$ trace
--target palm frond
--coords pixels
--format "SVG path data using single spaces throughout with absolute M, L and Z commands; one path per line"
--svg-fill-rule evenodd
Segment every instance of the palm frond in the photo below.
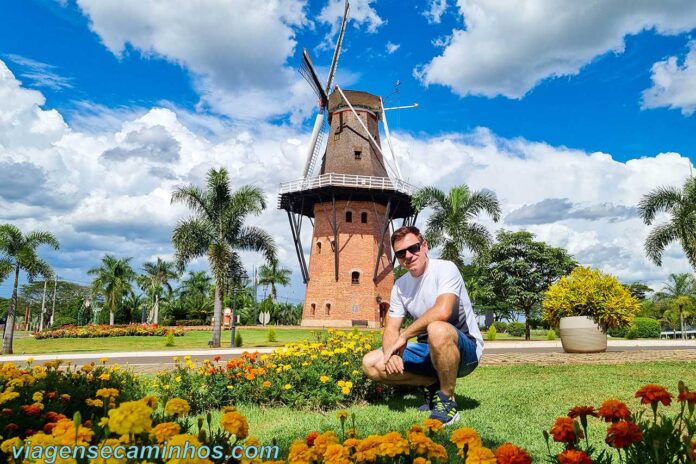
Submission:
M 209 247 L 215 242 L 215 237 L 212 236 L 207 221 L 193 218 L 178 223 L 173 232 L 172 238 L 172 242 L 175 249 L 175 259 L 178 270 L 182 272 L 186 264 L 191 260 L 198 257 L 207 255 Z
M 234 247 L 244 250 L 261 252 L 267 261 L 270 261 L 276 259 L 277 249 L 272 236 L 262 229 L 252 226 L 244 226 L 241 230 L 239 235 L 233 243 L 232 241 Z
M 424 187 L 415 192 L 411 201 L 412 205 L 416 211 L 420 211 L 430 206 L 438 205 L 445 210 L 448 202 L 444 192 L 434 187 Z
M 498 222 L 501 216 L 501 211 L 500 204 L 494 192 L 487 190 L 475 191 L 470 197 L 467 206 L 467 214 L 470 218 L 476 216 L 482 212 L 485 212 L 490 215 L 494 222 Z
M 682 194 L 678 188 L 666 186 L 662 186 L 645 195 L 639 203 L 638 207 L 639 213 L 645 224 L 651 225 L 654 220 L 657 213 L 668 210 L 675 207 L 682 202 Z
M 658 266 L 661 266 L 662 260 L 662 254 L 664 250 L 670 243 L 678 238 L 678 233 L 671 223 L 667 223 L 656 226 L 649 234 L 645 241 L 644 247 L 647 257 Z
M 177 187 L 172 194 L 171 201 L 172 204 L 178 203 L 183 204 L 197 214 L 211 219 L 211 212 L 207 201 L 205 192 L 196 186 L 190 185 L 189 186 Z
M 28 234 L 25 239 L 27 246 L 34 248 L 38 247 L 40 245 L 48 245 L 55 250 L 59 250 L 60 245 L 56 237 L 52 233 L 44 231 L 35 231 Z

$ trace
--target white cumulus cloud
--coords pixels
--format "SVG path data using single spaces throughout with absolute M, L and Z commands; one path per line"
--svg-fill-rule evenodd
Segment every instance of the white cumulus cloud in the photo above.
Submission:
M 680 109 L 685 116 L 691 116 L 696 109 L 696 41 L 691 41 L 689 45 L 689 52 L 680 64 L 677 57 L 673 56 L 654 64 L 652 68 L 651 78 L 653 85 L 643 92 L 643 108 L 649 108 L 668 107 L 674 109 Z

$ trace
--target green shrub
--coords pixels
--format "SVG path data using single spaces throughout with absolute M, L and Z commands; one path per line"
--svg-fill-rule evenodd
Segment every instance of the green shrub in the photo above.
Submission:
M 268 342 L 277 342 L 277 336 L 275 330 L 271 328 L 268 332 L 267 337 Z
M 525 324 L 521 322 L 510 322 L 508 325 L 507 329 L 507 333 L 512 336 L 517 337 L 524 336 L 525 332 Z
M 630 340 L 635 340 L 638 336 L 638 331 L 636 325 L 631 325 L 626 334 L 626 338 Z
M 660 323 L 656 320 L 652 318 L 642 317 L 636 317 L 634 320 L 633 325 L 636 329 L 636 334 L 637 338 L 660 338 L 661 328 Z
M 497 332 L 501 332 L 502 333 L 506 331 L 509 324 L 503 321 L 495 321 L 494 323 L 493 321 L 493 326 L 496 328 Z
M 238 331 L 236 332 L 235 341 L 235 346 L 237 347 L 241 347 L 243 343 L 243 341 L 242 336 L 240 331 Z
M 609 336 L 619 338 L 626 337 L 629 327 L 624 326 L 624 327 L 613 328 L 608 330 L 607 333 Z
M 173 325 L 178 326 L 204 326 L 208 325 L 205 320 L 201 319 L 179 319 L 181 320 L 177 320 L 173 321 Z
M 491 325 L 488 330 L 487 332 L 486 339 L 490 341 L 494 341 L 496 339 L 497 335 L 497 331 L 495 325 Z
M 557 336 L 557 335 L 554 329 L 549 329 L 546 336 L 547 336 L 547 340 L 556 340 Z
M 165 346 L 170 347 L 174 346 L 175 344 L 174 334 L 172 331 L 168 331 L 165 341 Z

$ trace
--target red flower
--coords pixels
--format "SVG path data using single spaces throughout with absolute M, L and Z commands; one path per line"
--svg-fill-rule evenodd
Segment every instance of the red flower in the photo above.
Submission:
M 569 411 L 568 416 L 574 418 L 584 416 L 590 416 L 599 417 L 593 406 L 575 406 Z
M 53 429 L 57 424 L 54 422 L 49 422 L 44 425 L 42 430 L 43 430 L 44 433 L 49 435 L 51 434 Z
M 626 420 L 630 419 L 631 415 L 630 411 L 624 403 L 613 399 L 604 401 L 598 411 L 598 415 L 603 418 L 604 418 L 605 422 L 616 422 L 620 420 Z
M 309 447 L 313 446 L 315 440 L 320 434 L 317 432 L 310 432 L 306 437 L 306 443 Z
M 8 408 L 3 408 L 2 411 L 2 415 L 9 415 L 13 413 L 12 409 Z
M 574 422 L 572 418 L 566 416 L 564 417 L 558 417 L 550 432 L 556 442 L 575 443 L 578 438 L 584 438 L 581 430 L 578 437 L 576 437 Z
M 34 404 L 30 404 L 32 405 L 24 405 L 20 407 L 20 408 L 25 415 L 29 416 L 33 416 L 38 415 L 42 412 L 41 411 L 40 407 Z
M 688 404 L 692 405 L 696 405 L 696 390 L 695 392 L 691 392 L 687 390 L 683 390 L 679 395 L 678 400 L 680 402 L 688 402 Z
M 654 384 L 646 384 L 637 391 L 635 395 L 636 398 L 641 398 L 641 404 L 648 404 L 660 402 L 666 406 L 670 405 L 673 395 L 668 392 L 664 387 Z
M 560 464 L 592 464 L 591 458 L 585 453 L 581 451 L 573 450 L 566 450 L 558 455 L 558 459 Z
M 505 443 L 495 450 L 495 455 L 498 464 L 532 464 L 532 458 L 525 450 L 510 443 Z
M 10 423 L 5 426 L 4 431 L 8 433 L 9 434 L 15 431 L 19 428 L 17 424 L 13 423 Z
M 30 428 L 27 428 L 22 434 L 24 438 L 28 437 L 36 433 L 36 431 Z
M 624 448 L 634 443 L 636 443 L 642 440 L 643 436 L 642 432 L 637 424 L 630 422 L 618 422 L 611 425 L 608 429 L 606 443 L 615 448 Z
M 67 418 L 65 415 L 57 413 L 54 411 L 50 411 L 46 413 L 45 417 L 48 423 L 49 422 L 57 422 L 59 421 Z
M 220 361 L 221 357 L 222 356 L 217 355 L 213 357 L 213 360 L 216 362 Z

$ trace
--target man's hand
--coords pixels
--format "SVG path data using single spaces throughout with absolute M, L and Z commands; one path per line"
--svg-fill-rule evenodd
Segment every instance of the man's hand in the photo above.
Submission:
M 384 349 L 384 361 L 386 372 L 389 374 L 404 374 L 404 369 L 403 360 L 401 356 L 408 340 L 401 336 L 399 336 L 394 344 L 390 347 Z

